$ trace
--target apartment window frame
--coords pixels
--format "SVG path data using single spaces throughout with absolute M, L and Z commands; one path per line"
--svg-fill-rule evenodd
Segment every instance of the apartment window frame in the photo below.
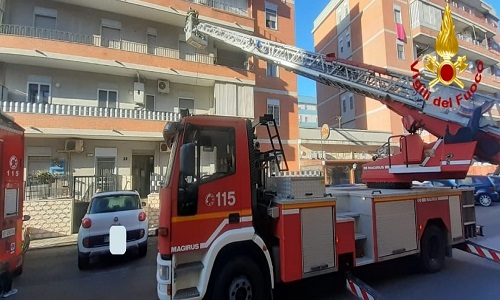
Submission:
M 181 100 L 191 100 L 193 105 L 192 105 L 193 107 L 191 111 L 191 108 L 187 108 L 190 110 L 190 113 L 194 112 L 195 108 L 195 98 L 191 97 L 178 97 L 178 103 L 179 113 L 180 111 L 180 110 L 185 108 L 186 107 L 181 107 Z
M 341 108 L 342 114 L 344 114 L 348 111 L 347 110 L 346 98 L 344 94 L 342 97 L 341 95 Z
M 50 104 L 52 99 L 52 92 L 51 83 L 36 81 L 28 81 L 27 83 L 26 92 L 27 90 L 26 97 L 26 102 L 28 103 L 32 103 L 36 104 L 41 103 L 45 103 L 42 101 L 40 101 L 40 97 L 41 87 L 42 85 L 50 87 L 49 88 L 48 95 L 46 104 Z M 30 99 L 30 85 L 34 84 L 32 85 L 38 85 L 38 98 L 35 102 L 31 102 Z
M 33 10 L 33 18 L 32 23 L 34 28 L 44 28 L 42 27 L 36 27 L 36 17 L 38 16 L 48 18 L 55 19 L 55 25 L 53 29 L 55 31 L 58 27 L 58 12 L 56 9 L 52 9 L 48 8 L 35 6 Z
M 273 3 L 265 2 L 265 24 L 266 28 L 274 30 L 278 30 L 278 7 L 277 5 Z M 274 24 L 274 28 L 271 24 L 272 20 L 273 13 L 275 17 Z
M 272 114 L 274 119 L 275 119 L 277 127 L 278 126 L 280 126 L 281 122 L 281 117 L 280 100 L 278 99 L 267 98 L 267 112 L 268 114 Z
M 276 78 L 279 77 L 279 69 L 278 65 L 274 63 L 266 62 L 266 76 L 268 77 L 272 77 Z M 274 73 L 273 71 L 274 68 Z
M 402 17 L 402 11 L 401 6 L 397 5 L 394 5 L 393 8 L 394 20 L 396 24 L 403 24 Z M 399 21 L 398 19 L 399 16 Z
M 396 42 L 396 52 L 398 60 L 406 60 L 405 53 L 405 47 L 404 43 L 398 40 Z M 399 50 L 401 46 L 402 52 L 401 50 L 402 55 L 400 57 L 400 52 Z
M 154 94 L 145 94 L 144 103 L 144 108 L 149 111 L 156 111 L 156 95 Z M 150 109 L 148 109 L 148 97 L 152 97 L 153 105 L 152 110 Z
M 345 36 L 346 40 L 346 47 L 349 49 L 351 49 L 351 39 L 350 32 L 346 32 Z
M 353 110 L 354 108 L 354 95 L 350 94 L 352 95 L 349 95 L 349 106 L 350 110 Z
M 97 88 L 97 97 L 98 107 L 107 108 L 119 108 L 119 104 L 118 106 L 119 100 L 119 91 L 114 89 Z M 104 107 L 98 105 L 101 103 L 100 98 L 99 96 L 101 91 L 103 91 L 107 92 L 106 104 Z M 116 96 L 115 107 L 110 107 L 109 102 L 109 96 L 110 92 L 115 92 L 116 94 Z
M 339 38 L 340 53 L 342 54 L 344 50 L 344 47 L 343 38 Z

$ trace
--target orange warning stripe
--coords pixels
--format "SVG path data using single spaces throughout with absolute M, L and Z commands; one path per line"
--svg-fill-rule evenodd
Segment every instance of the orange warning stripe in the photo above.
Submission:
M 251 209 L 246 209 L 248 210 L 234 211 L 218 212 L 214 213 L 210 213 L 200 214 L 192 216 L 172 217 L 172 223 L 184 222 L 189 221 L 194 221 L 212 219 L 225 218 L 234 213 L 239 213 L 241 218 L 242 217 L 252 216 L 252 212 Z

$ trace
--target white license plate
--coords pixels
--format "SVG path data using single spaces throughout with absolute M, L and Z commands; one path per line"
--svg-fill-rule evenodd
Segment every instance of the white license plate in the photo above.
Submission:
M 109 241 L 109 236 L 105 236 L 107 237 L 104 237 L 104 243 L 108 243 Z
M 2 238 L 6 238 L 14 235 L 15 233 L 15 227 L 7 229 L 6 229 L 2 231 Z

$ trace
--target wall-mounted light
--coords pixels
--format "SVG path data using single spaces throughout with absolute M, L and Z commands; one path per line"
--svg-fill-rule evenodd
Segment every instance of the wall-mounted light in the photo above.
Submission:
M 58 89 L 59 87 L 60 89 L 61 85 L 60 83 L 56 83 L 55 85 Z

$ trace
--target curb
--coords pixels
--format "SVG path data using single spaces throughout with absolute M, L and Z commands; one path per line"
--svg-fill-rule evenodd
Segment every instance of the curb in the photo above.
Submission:
M 43 241 L 43 239 L 39 240 L 31 241 L 28 251 L 33 250 L 45 249 L 50 248 L 55 248 L 73 246 L 77 244 L 77 240 L 72 241 L 58 242 L 54 242 L 52 243 L 48 242 L 41 245 L 34 245 L 32 244 L 36 241 Z M 148 234 L 149 237 L 153 236 L 157 236 L 157 233 L 156 228 L 150 228 Z

